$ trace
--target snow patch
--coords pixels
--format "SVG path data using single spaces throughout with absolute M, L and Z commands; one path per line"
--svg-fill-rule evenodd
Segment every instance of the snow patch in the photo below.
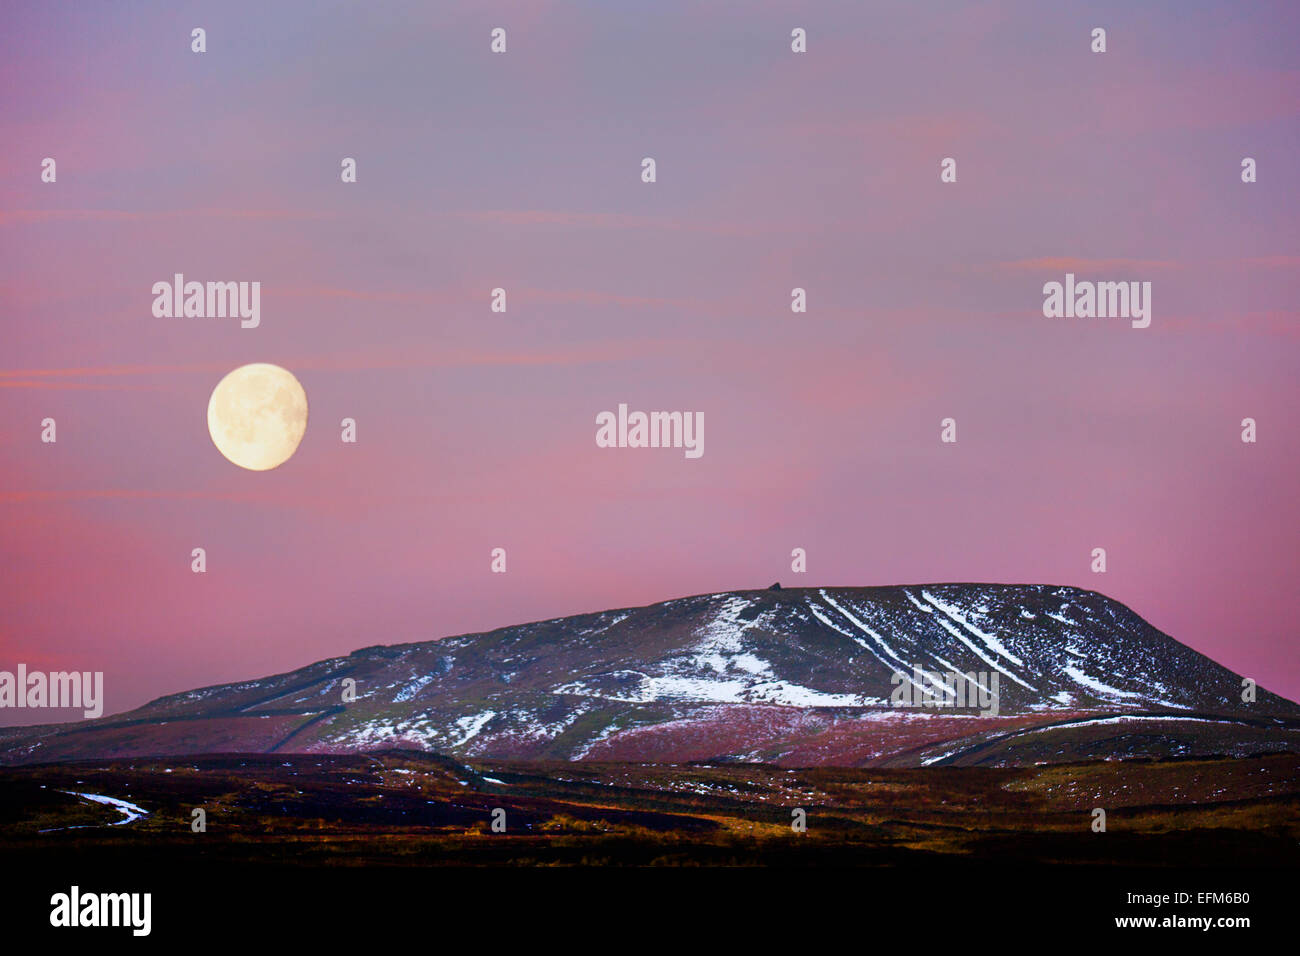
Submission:
M 462 746 L 479 733 L 492 718 L 496 716 L 495 711 L 487 710 L 480 713 L 460 718 L 453 723 L 460 732 L 461 736 L 451 741 L 451 746 Z
M 1024 666 L 1022 660 L 1010 652 L 995 635 L 986 632 L 969 622 L 963 613 L 956 607 L 945 603 L 923 590 L 922 595 L 926 600 L 973 635 L 981 639 L 989 649 L 1018 666 Z

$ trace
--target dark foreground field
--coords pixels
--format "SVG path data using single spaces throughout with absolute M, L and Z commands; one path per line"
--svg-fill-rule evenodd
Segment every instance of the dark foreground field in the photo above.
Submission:
M 361 756 L 215 756 L 187 759 L 102 761 L 0 769 L 0 846 L 8 862 L 128 860 L 134 865 L 257 864 L 300 866 L 528 866 L 542 864 L 659 866 L 666 865 L 888 866 L 902 864 L 1080 864 L 1194 869 L 1237 865 L 1290 866 L 1300 861 L 1300 756 L 1285 754 L 1243 759 L 1106 762 L 1031 768 L 835 769 L 792 770 L 754 764 L 693 765 L 462 763 L 433 755 L 403 751 Z M 127 823 L 123 811 L 73 794 L 92 794 L 128 801 L 148 814 Z M 206 833 L 190 829 L 196 807 L 206 811 Z M 795 808 L 806 812 L 806 833 L 791 830 Z M 1106 831 L 1093 832 L 1094 807 L 1106 811 Z M 492 832 L 493 810 L 504 810 L 505 832 Z

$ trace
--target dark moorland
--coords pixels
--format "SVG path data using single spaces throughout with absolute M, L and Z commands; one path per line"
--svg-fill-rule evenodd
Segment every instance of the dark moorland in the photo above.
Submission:
M 134 864 L 275 863 L 299 866 L 507 865 L 890 865 L 933 862 L 1019 864 L 1060 862 L 1143 867 L 1286 866 L 1300 861 L 1300 754 L 1276 754 L 1250 758 L 1109 761 L 1021 768 L 784 768 L 759 764 L 679 765 L 462 761 L 415 751 L 389 751 L 367 755 L 236 755 L 85 762 L 0 768 L 0 840 L 8 862 L 127 858 Z M 124 810 L 73 794 L 92 794 L 129 802 L 148 814 L 127 822 Z M 795 833 L 790 826 L 795 807 L 807 812 L 807 832 Z M 1093 832 L 1093 808 L 1106 810 L 1106 833 Z M 206 812 L 207 831 L 191 832 L 193 809 Z M 495 808 L 505 810 L 506 832 L 490 830 Z

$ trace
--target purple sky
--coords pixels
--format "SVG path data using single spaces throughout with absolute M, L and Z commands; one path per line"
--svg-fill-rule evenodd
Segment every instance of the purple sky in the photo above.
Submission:
M 0 668 L 104 670 L 108 713 L 191 687 L 265 675 L 357 649 L 733 588 L 975 581 L 1064 583 L 1104 591 L 1181 641 L 1286 696 L 1300 699 L 1297 423 L 1300 91 L 1296 4 L 1107 3 L 813 4 L 716 4 L 30 4 L 8 10 L 0 41 L 0 560 Z M 299 453 L 278 471 L 247 473 L 222 459 L 206 433 L 207 396 L 227 370 L 257 360 L 290 367 L 307 390 L 312 418 Z M 618 406 L 703 411 L 706 454 L 596 448 L 595 415 Z M 1152 281 L 1153 323 L 1042 317 L 1042 285 L 1070 271 L 1083 279 Z M 172 277 L 262 282 L 262 321 L 153 318 L 150 286 Z M 7 710 L 0 724 L 70 716 Z M 509 30 L 506 56 L 488 52 L 493 26 Z M 358 184 L 339 182 L 341 157 L 358 159 Z M 790 313 L 791 287 L 808 289 L 809 313 Z M 508 548 L 509 573 L 489 573 L 489 552 Z M 958 420 L 958 444 L 939 443 L 939 420 Z M 808 54 L 789 52 L 792 27 L 808 29 Z M 1108 28 L 1108 53 L 1089 52 L 1092 27 Z M 938 182 L 942 157 L 957 158 L 958 183 Z M 789 572 L 794 546 L 808 549 L 808 574 Z M 640 182 L 641 157 L 656 157 L 658 183 Z M 358 444 L 338 440 L 343 417 L 358 420 Z M 189 52 L 192 27 L 207 29 L 207 54 Z M 1239 181 L 1243 156 L 1258 160 L 1259 182 Z M 58 444 L 40 443 L 42 418 L 57 419 Z M 1109 551 L 1109 573 L 1089 573 L 1096 546 Z M 58 160 L 58 183 L 39 182 L 43 157 Z M 509 312 L 488 311 L 495 286 L 507 288 Z M 1258 444 L 1239 441 L 1245 416 L 1258 420 Z M 191 573 L 190 550 L 207 549 L 208 573 Z

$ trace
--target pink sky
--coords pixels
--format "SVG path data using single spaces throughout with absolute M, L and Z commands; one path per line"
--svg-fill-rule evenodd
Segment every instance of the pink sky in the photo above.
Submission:
M 1296 388 L 1300 56 L 1294 3 L 1210 9 L 1182 4 L 897 3 L 854 10 L 838 4 L 598 5 L 307 7 L 41 4 L 12 13 L 0 42 L 0 312 L 0 668 L 104 670 L 108 713 L 197 686 L 262 676 L 356 649 L 733 588 L 972 581 L 1064 583 L 1106 592 L 1187 645 L 1293 699 L 1300 698 Z M 312 403 L 309 430 L 295 458 L 273 473 L 243 472 L 220 457 L 205 431 L 206 399 L 226 370 L 260 360 L 295 371 Z M 1152 281 L 1154 318 L 1144 331 L 1115 319 L 1044 319 L 1041 286 L 1070 270 L 1083 279 Z M 703 411 L 706 454 L 596 448 L 595 415 L 618 407 Z M 261 281 L 262 321 L 153 318 L 151 286 L 178 271 L 193 279 Z M 508 28 L 507 55 L 488 53 L 488 30 Z M 789 52 L 791 27 L 808 29 L 809 53 Z M 358 159 L 359 183 L 339 182 L 341 157 Z M 1108 28 L 1109 52 L 1089 52 L 1091 27 Z M 940 419 L 958 420 L 958 444 L 939 444 Z M 808 289 L 809 313 L 790 313 L 791 287 Z M 1241 157 L 1258 159 L 1259 182 L 1240 183 Z M 1109 572 L 1089 573 L 1091 548 L 1107 548 Z M 957 158 L 958 183 L 938 182 L 942 157 Z M 207 28 L 208 53 L 189 52 L 191 27 Z M 490 574 L 489 552 L 506 547 L 509 573 Z M 489 312 L 490 289 L 507 288 L 509 312 Z M 658 183 L 640 183 L 641 157 L 657 158 Z M 359 443 L 339 442 L 341 418 L 357 419 Z M 808 549 L 808 574 L 790 574 L 794 546 Z M 208 573 L 190 573 L 191 548 L 207 549 Z M 43 157 L 57 158 L 58 183 L 39 182 Z M 1259 421 L 1258 444 L 1239 441 L 1245 416 Z M 40 443 L 44 417 L 57 419 L 58 444 Z M 0 722 L 33 722 L 31 711 L 7 711 Z

